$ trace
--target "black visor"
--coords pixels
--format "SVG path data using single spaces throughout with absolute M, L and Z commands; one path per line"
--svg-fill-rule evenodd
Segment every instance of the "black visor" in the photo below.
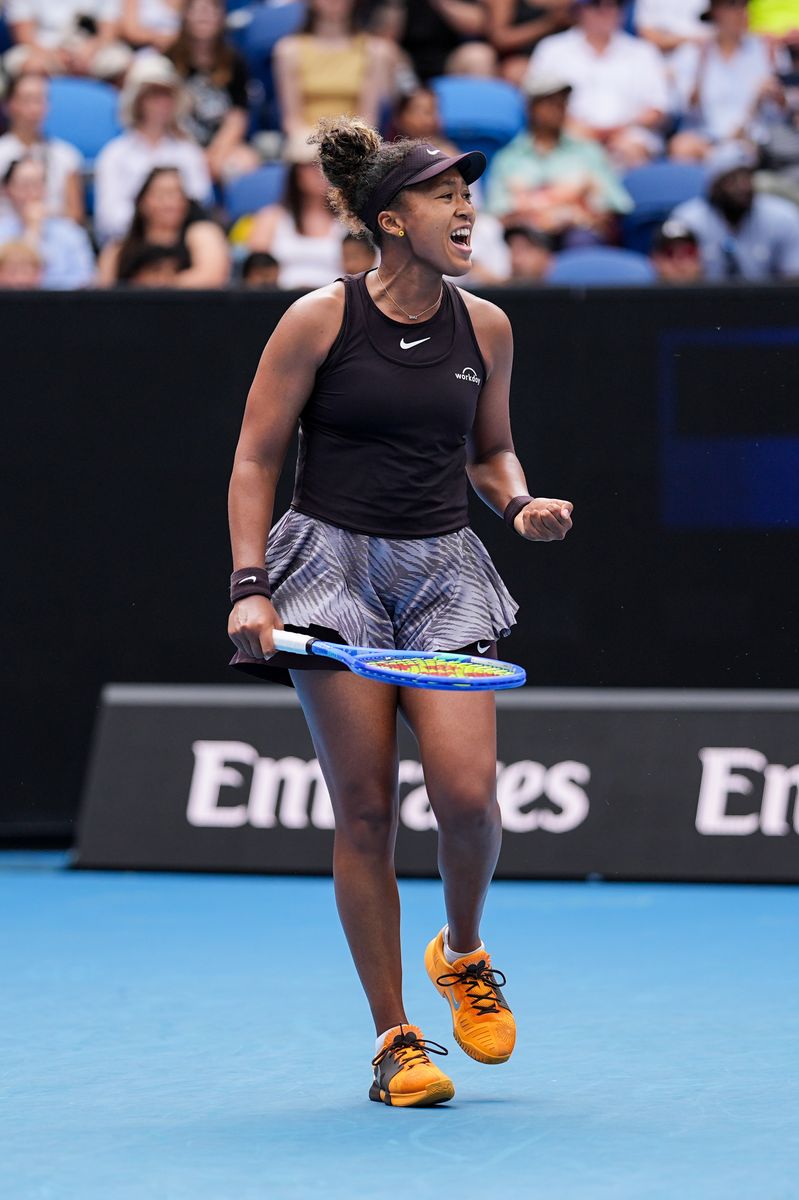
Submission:
M 377 218 L 390 204 L 394 197 L 404 188 L 430 179 L 453 167 L 457 169 L 467 184 L 474 182 L 486 170 L 487 160 L 481 151 L 474 151 L 450 157 L 431 145 L 424 144 L 413 149 L 387 175 L 376 188 L 358 215 L 367 227 L 374 233 L 377 229 Z

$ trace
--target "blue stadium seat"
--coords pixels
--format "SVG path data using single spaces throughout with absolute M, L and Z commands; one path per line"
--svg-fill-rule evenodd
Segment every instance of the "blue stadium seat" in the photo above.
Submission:
M 438 99 L 444 131 L 448 137 L 464 150 L 482 150 L 490 161 L 495 152 L 509 142 L 525 126 L 525 111 L 524 100 L 517 88 L 501 80 L 474 77 L 444 76 L 431 81 Z
M 645 254 L 649 251 L 653 234 L 658 225 L 664 221 L 678 204 L 702 194 L 705 186 L 705 172 L 701 165 L 667 162 L 663 161 L 631 170 L 622 181 L 635 202 L 635 210 L 624 217 L 622 227 L 622 239 L 626 248 Z
M 235 40 L 247 60 L 251 72 L 260 78 L 271 55 L 274 45 L 281 37 L 297 32 L 303 23 L 307 12 L 304 0 L 286 0 L 286 2 L 267 2 L 252 4 L 240 10 L 238 15 L 248 14 L 251 19 L 236 32 Z
M 635 19 L 635 11 L 636 5 L 634 0 L 625 0 L 623 7 L 623 30 L 633 36 L 637 36 L 637 31 Z
M 262 207 L 279 202 L 284 190 L 287 171 L 287 165 L 281 162 L 265 164 L 256 170 L 233 180 L 225 186 L 224 205 L 231 221 L 236 221 L 242 216 L 256 212 Z
M 612 247 L 599 246 L 566 250 L 557 255 L 547 279 L 547 283 L 571 286 L 617 286 L 647 284 L 655 282 L 654 270 L 646 257 L 629 250 Z
M 88 79 L 64 77 L 51 79 L 49 113 L 45 126 L 47 136 L 60 138 L 76 146 L 88 162 L 92 162 L 106 143 L 122 131 L 118 116 L 119 94 L 110 84 Z
M 2 12 L 0 10 L 0 54 L 4 54 L 6 50 L 10 49 L 13 43 L 10 31 Z
M 274 45 L 281 37 L 297 32 L 304 22 L 307 11 L 305 0 L 265 0 L 260 3 L 250 3 L 233 9 L 229 17 L 229 34 L 233 42 L 246 59 L 251 78 L 249 85 L 251 132 L 263 128 L 280 128 L 280 119 L 272 74 L 271 58 Z

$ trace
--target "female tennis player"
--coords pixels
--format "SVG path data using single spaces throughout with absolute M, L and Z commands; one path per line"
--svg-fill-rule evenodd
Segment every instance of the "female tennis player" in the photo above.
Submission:
M 526 540 L 561 541 L 572 526 L 570 502 L 530 497 L 514 448 L 508 419 L 512 342 L 509 321 L 498 308 L 442 279 L 467 273 L 475 212 L 468 187 L 487 165 L 477 151 L 449 157 L 428 143 L 406 140 L 387 144 L 361 120 L 344 118 L 321 122 L 314 137 L 335 212 L 357 233 L 368 233 L 382 253 L 379 268 L 335 282 L 298 300 L 286 312 L 265 347 L 247 402 L 230 485 L 229 508 L 233 561 L 229 634 L 237 649 L 233 664 L 271 680 L 291 677 L 306 716 L 335 813 L 334 876 L 337 907 L 377 1030 L 370 1099 L 396 1106 L 433 1105 L 454 1096 L 454 1084 L 429 1056 L 448 1053 L 410 1022 L 403 1003 L 399 899 L 393 859 L 398 813 L 397 712 L 418 740 L 426 787 L 438 825 L 438 856 L 448 923 L 426 947 L 425 970 L 450 1007 L 456 1041 L 468 1055 L 485 1064 L 505 1063 L 515 1046 L 515 1023 L 480 933 L 481 914 L 500 848 L 501 824 L 496 795 L 495 705 L 492 692 L 461 693 L 399 687 L 358 677 L 330 660 L 274 652 L 272 632 L 284 628 L 341 643 L 382 648 L 459 651 L 496 657 L 496 642 L 513 626 L 516 606 L 467 520 L 467 483 Z M 270 532 L 275 489 L 290 439 L 299 422 L 299 453 L 292 506 Z

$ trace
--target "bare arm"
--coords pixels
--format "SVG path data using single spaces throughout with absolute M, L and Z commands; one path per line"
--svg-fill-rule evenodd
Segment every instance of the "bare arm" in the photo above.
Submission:
M 79 171 L 72 171 L 67 176 L 65 182 L 65 215 L 80 225 L 85 222 L 85 206 L 82 180 Z
M 634 123 L 640 126 L 651 129 L 658 129 L 663 125 L 665 118 L 665 113 L 655 108 L 648 108 L 641 113 Z
M 272 57 L 275 83 L 283 130 L 287 134 L 302 132 L 305 128 L 302 116 L 302 95 L 299 78 L 299 67 L 296 37 L 289 36 L 277 40 Z
M 69 54 L 62 48 L 49 48 L 39 44 L 38 39 L 38 28 L 35 20 L 24 20 L 9 23 L 14 44 L 30 47 L 30 53 L 26 60 L 25 69 L 33 72 L 37 71 L 57 73 L 61 73 L 69 66 Z
M 468 473 L 471 485 L 483 501 L 501 516 L 510 501 L 517 496 L 529 494 L 523 469 L 515 453 L 510 426 L 509 397 L 512 366 L 513 344 L 510 322 L 501 309 L 481 299 L 464 294 L 487 370 L 470 439 Z M 571 502 L 540 497 L 533 500 L 518 514 L 514 523 L 517 532 L 530 540 L 543 541 L 562 540 L 571 527 Z
M 139 17 L 139 0 L 124 0 L 120 23 L 120 36 L 135 47 L 152 46 L 164 53 L 171 47 L 175 40 L 177 34 L 151 29 L 141 23 Z
M 493 46 L 501 53 L 515 52 L 530 48 L 547 35 L 566 29 L 570 25 L 569 14 L 570 5 L 562 0 L 549 0 L 549 4 L 542 1 L 541 6 L 549 10 L 542 16 L 517 24 L 512 23 L 516 7 L 515 0 L 484 0 L 487 6 L 488 26 L 488 35 Z
M 176 284 L 181 289 L 213 288 L 225 286 L 230 276 L 230 253 L 228 243 L 222 231 L 213 222 L 203 221 L 190 226 L 186 235 L 186 242 L 191 258 L 191 267 L 178 273 Z
M 343 315 L 343 285 L 337 283 L 301 298 L 285 313 L 265 347 L 249 393 L 230 481 L 228 503 L 230 534 L 234 570 L 264 564 L 268 533 L 272 520 L 275 490 L 292 434 L 314 384 L 315 375 L 337 335 Z M 260 596 L 237 602 L 231 613 L 227 631 L 238 648 L 257 657 L 273 650 L 271 631 L 281 623 L 270 602 Z
M 397 50 L 394 44 L 383 38 L 368 38 L 368 63 L 363 82 L 358 108 L 359 115 L 370 124 L 375 125 L 379 122 L 381 106 L 385 98 L 393 99 L 396 89 Z
M 649 42 L 662 52 L 669 52 L 675 49 L 686 41 L 695 40 L 661 29 L 643 27 L 638 29 L 638 36 Z
M 101 250 L 98 261 L 97 285 L 101 287 L 114 287 L 118 282 L 118 267 L 120 244 L 116 242 L 109 242 Z
M 430 5 L 453 30 L 465 37 L 481 37 L 487 32 L 487 16 L 483 3 L 468 3 L 463 0 L 429 0 Z
M 225 160 L 234 148 L 245 140 L 249 121 L 249 115 L 245 110 L 238 108 L 232 108 L 225 115 L 217 132 L 206 150 L 206 155 L 212 176 L 218 179 L 222 177 Z
M 249 236 L 247 240 L 248 249 L 252 252 L 261 251 L 270 252 L 277 228 L 278 222 L 283 211 L 281 205 L 269 205 L 259 211 L 255 214 Z

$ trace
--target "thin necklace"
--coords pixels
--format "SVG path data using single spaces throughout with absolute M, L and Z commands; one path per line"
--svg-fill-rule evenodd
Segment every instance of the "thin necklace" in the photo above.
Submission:
M 416 321 L 428 311 L 436 307 L 440 302 L 443 296 L 443 282 L 442 282 L 439 296 L 435 302 L 415 315 L 409 313 L 396 302 L 388 290 L 379 273 L 379 268 L 376 268 L 377 277 L 387 296 L 391 303 L 410 320 Z

